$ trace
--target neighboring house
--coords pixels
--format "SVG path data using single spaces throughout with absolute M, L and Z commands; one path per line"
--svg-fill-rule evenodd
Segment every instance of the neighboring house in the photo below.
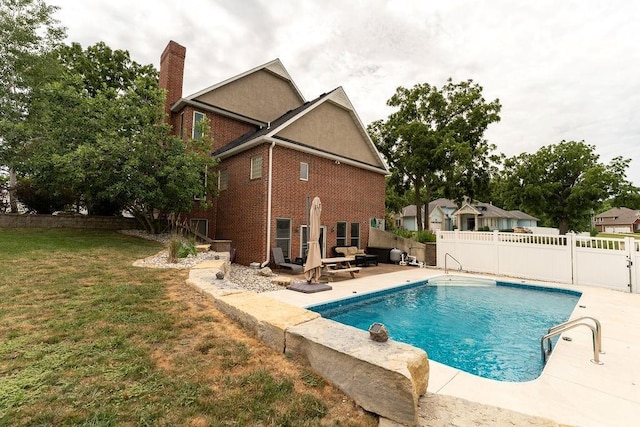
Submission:
M 632 233 L 640 230 L 640 210 L 634 210 L 624 207 L 613 208 L 595 216 L 595 227 L 598 232 L 613 233 Z
M 455 202 L 448 199 L 441 198 L 430 202 L 429 205 L 429 229 L 433 231 L 440 230 L 451 230 L 454 223 L 452 223 L 452 214 L 459 208 Z M 402 209 L 402 219 L 401 223 L 403 228 L 410 231 L 417 231 L 417 209 L 415 205 L 409 205 Z M 424 208 L 421 208 L 421 214 L 424 222 Z
M 512 229 L 516 227 L 532 228 L 537 226 L 538 219 L 520 211 L 507 211 L 491 204 L 480 202 L 471 203 L 466 202 L 460 207 L 452 200 L 442 198 L 429 202 L 429 228 L 434 231 L 439 230 L 449 231 L 455 229 L 464 230 L 475 230 L 486 227 L 490 230 L 497 230 Z M 402 213 L 403 227 L 413 231 L 417 230 L 417 210 L 415 205 L 411 205 L 404 208 Z M 424 208 L 422 214 L 424 219 Z
M 307 218 L 311 199 L 318 195 L 322 204 L 321 250 L 328 255 L 332 246 L 354 246 L 366 248 L 370 225 L 379 223 L 384 216 L 385 198 L 384 177 L 390 173 L 343 89 L 339 87 L 311 101 L 306 101 L 281 62 L 276 59 L 186 97 L 182 97 L 182 82 L 186 51 L 184 47 L 171 41 L 161 56 L 160 86 L 167 90 L 167 119 L 177 135 L 198 137 L 193 124 L 206 117 L 210 120 L 213 142 L 212 153 L 218 160 L 218 194 L 209 209 L 200 209 L 198 204 L 188 216 L 192 226 L 211 238 L 231 241 L 236 251 L 236 262 L 247 265 L 253 262 L 266 263 L 271 258 L 271 247 L 281 247 L 286 258 L 304 257 L 307 243 Z

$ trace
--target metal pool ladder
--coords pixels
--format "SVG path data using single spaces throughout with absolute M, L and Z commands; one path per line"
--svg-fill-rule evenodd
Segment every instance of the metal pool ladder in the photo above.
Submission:
M 541 338 L 541 350 L 543 363 L 546 363 L 552 351 L 552 337 L 579 326 L 586 326 L 591 330 L 592 334 L 593 350 L 594 356 L 591 362 L 595 364 L 601 365 L 604 363 L 599 360 L 599 355 L 605 353 L 602 349 L 601 338 L 602 340 L 602 330 L 600 322 L 595 318 L 588 316 L 583 316 L 552 327 L 548 329 L 548 333 Z M 584 321 L 589 320 L 594 321 L 594 326 Z
M 445 274 L 448 274 L 447 261 L 447 257 L 449 257 L 457 263 L 459 267 L 458 266 L 458 271 L 460 271 L 462 270 L 462 266 L 460 262 L 450 254 L 449 253 L 445 253 Z

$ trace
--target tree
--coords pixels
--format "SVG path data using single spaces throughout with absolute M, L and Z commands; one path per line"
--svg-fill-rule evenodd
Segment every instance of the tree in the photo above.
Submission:
M 199 140 L 181 139 L 170 135 L 170 129 L 163 119 L 164 93 L 158 86 L 157 72 L 151 65 L 143 66 L 131 60 L 128 52 L 111 49 L 102 42 L 83 50 L 77 43 L 56 50 L 58 61 L 57 78 L 35 91 L 26 123 L 30 136 L 28 143 L 24 145 L 17 167 L 23 178 L 38 188 L 46 188 L 49 193 L 70 195 L 77 205 L 86 207 L 90 213 L 114 213 L 124 209 L 130 212 L 151 232 L 158 232 L 157 217 L 190 210 L 194 202 L 194 195 L 212 195 L 214 161 L 211 155 L 211 141 L 204 138 Z
M 369 125 L 368 130 L 373 141 L 402 180 L 409 183 L 413 191 L 413 199 L 418 211 L 424 208 L 428 213 L 428 204 L 434 192 L 439 191 L 444 195 L 460 202 L 466 196 L 473 198 L 485 194 L 488 190 L 489 179 L 498 157 L 492 154 L 496 147 L 483 138 L 489 124 L 499 121 L 500 104 L 498 99 L 487 103 L 482 96 L 482 87 L 469 80 L 455 84 L 450 80 L 440 89 L 428 84 L 419 84 L 410 89 L 399 87 L 394 95 L 388 100 L 387 105 L 398 108 L 386 121 L 379 120 Z M 422 216 L 418 214 L 418 229 L 423 230 Z
M 19 147 L 26 139 L 23 123 L 27 115 L 33 88 L 47 81 L 49 59 L 47 54 L 63 39 L 65 31 L 52 16 L 58 7 L 48 6 L 41 0 L 4 0 L 0 4 L 0 165 L 8 167 L 10 176 L 9 191 L 12 212 L 17 212 L 17 204 L 14 197 L 15 175 L 13 167 L 18 158 Z
M 625 177 L 625 171 L 631 161 L 617 156 L 609 165 L 601 164 L 593 146 L 581 142 L 563 140 L 559 144 L 546 146 L 532 154 L 526 153 L 505 160 L 504 169 L 501 174 L 499 186 L 503 194 L 505 207 L 509 209 L 521 209 L 540 217 L 550 225 L 559 227 L 560 234 L 566 234 L 569 230 L 584 231 L 589 229 L 591 217 L 607 198 L 615 196 L 628 184 Z

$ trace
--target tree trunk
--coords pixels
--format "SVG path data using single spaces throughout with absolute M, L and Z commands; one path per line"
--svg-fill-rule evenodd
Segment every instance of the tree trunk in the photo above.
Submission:
M 559 223 L 559 234 L 562 235 L 566 235 L 569 230 L 568 229 L 568 219 L 566 218 L 560 218 Z
M 431 230 L 430 229 L 430 219 L 429 212 L 430 192 L 429 183 L 428 183 L 424 186 L 425 190 L 425 200 L 424 204 L 425 220 L 425 225 L 424 229 L 427 231 Z
M 423 229 L 422 204 L 420 195 L 420 191 L 421 187 L 419 178 L 414 181 L 414 204 L 416 207 L 416 217 L 417 227 L 418 231 L 422 231 Z
M 10 167 L 9 172 L 9 185 L 8 189 L 10 205 L 11 213 L 18 213 L 17 199 L 15 195 L 15 192 L 17 184 L 17 176 L 14 169 Z

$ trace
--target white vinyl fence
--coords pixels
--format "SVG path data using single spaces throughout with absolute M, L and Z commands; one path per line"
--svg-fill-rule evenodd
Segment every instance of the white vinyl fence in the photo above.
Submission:
M 526 234 L 487 232 L 437 231 L 437 267 L 455 270 L 461 265 L 464 271 L 480 272 L 522 278 L 580 285 L 599 286 L 627 292 L 640 293 L 640 242 L 629 237 L 621 238 L 600 238 L 568 234 L 563 236 L 557 235 Z

